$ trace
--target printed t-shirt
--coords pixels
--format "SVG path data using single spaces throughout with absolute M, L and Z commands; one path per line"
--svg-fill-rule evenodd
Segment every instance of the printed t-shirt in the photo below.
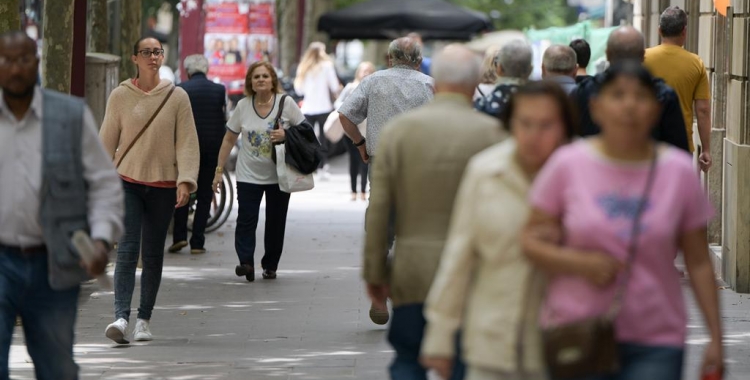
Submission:
M 617 341 L 647 345 L 684 346 L 687 321 L 679 274 L 674 264 L 678 249 L 678 239 L 683 234 L 706 226 L 713 213 L 688 154 L 675 148 L 665 147 L 659 149 L 654 181 L 641 218 L 637 249 L 623 303 L 616 321 Z M 530 197 L 532 206 L 561 219 L 565 238 L 564 245 L 577 249 L 610 254 L 625 263 L 632 233 L 634 215 L 645 190 L 651 162 L 625 163 L 606 158 L 594 148 L 589 140 L 583 140 L 561 148 L 553 155 L 535 180 Z M 579 276 L 558 275 L 550 280 L 541 316 L 542 326 L 553 326 L 602 315 L 607 312 L 613 301 L 616 287 L 623 276 L 607 288 L 598 288 Z
M 237 181 L 263 185 L 278 183 L 276 167 L 272 159 L 272 152 L 273 146 L 270 140 L 270 131 L 274 128 L 273 123 L 277 114 L 282 95 L 277 93 L 274 100 L 274 107 L 266 117 L 261 117 L 255 109 L 252 98 L 244 98 L 239 101 L 230 119 L 227 124 L 227 128 L 234 133 L 241 134 L 241 146 L 236 171 Z M 280 123 L 287 129 L 291 126 L 300 124 L 306 119 L 292 98 L 287 95 Z
M 694 151 L 693 136 L 693 100 L 705 100 L 710 99 L 710 91 L 705 67 L 700 57 L 678 46 L 662 44 L 658 46 L 647 49 L 645 57 L 644 64 L 654 76 L 661 78 L 678 94 L 686 128 L 690 152 Z

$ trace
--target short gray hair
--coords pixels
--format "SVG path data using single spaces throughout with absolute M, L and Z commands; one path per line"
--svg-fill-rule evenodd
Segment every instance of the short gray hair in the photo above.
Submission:
M 495 66 L 502 68 L 503 76 L 514 78 L 527 79 L 533 68 L 532 64 L 533 52 L 531 47 L 525 40 L 514 40 L 509 42 L 500 49 L 495 57 Z
M 688 17 L 685 11 L 675 6 L 666 9 L 661 15 L 659 21 L 659 26 L 663 37 L 677 37 L 684 31 L 688 23 Z
M 436 84 L 445 83 L 443 84 L 464 85 L 471 88 L 476 87 L 479 82 L 481 76 L 482 64 L 480 58 L 467 48 L 457 44 L 452 44 L 445 47 L 434 59 L 431 66 L 431 72 Z
M 575 51 L 571 47 L 564 45 L 553 45 L 547 48 L 543 56 L 543 65 L 545 70 L 550 73 L 567 75 L 576 70 L 577 63 L 577 59 Z
M 401 65 L 416 66 L 421 62 L 422 58 L 421 45 L 415 39 L 408 37 L 404 37 L 392 41 L 389 46 L 388 53 L 393 65 Z
M 208 73 L 209 67 L 209 63 L 207 59 L 204 55 L 198 54 L 186 56 L 183 63 L 186 71 L 188 75 L 192 75 L 198 72 L 204 73 L 204 74 Z

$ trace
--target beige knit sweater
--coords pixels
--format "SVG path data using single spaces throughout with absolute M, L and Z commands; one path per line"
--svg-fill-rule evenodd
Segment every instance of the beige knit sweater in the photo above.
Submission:
M 175 181 L 179 184 L 188 183 L 192 193 L 198 188 L 196 183 L 200 162 L 198 139 L 188 95 L 182 88 L 177 87 L 172 95 L 147 130 L 140 138 L 125 157 L 118 169 L 120 175 L 142 182 Z M 120 84 L 110 95 L 100 135 L 106 150 L 116 163 L 162 102 L 173 85 L 170 81 L 164 80 L 154 89 L 148 93 L 143 92 L 128 79 Z

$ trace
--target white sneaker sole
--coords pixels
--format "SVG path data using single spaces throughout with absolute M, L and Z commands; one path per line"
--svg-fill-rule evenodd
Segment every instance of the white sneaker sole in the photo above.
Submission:
M 148 341 L 152 341 L 153 339 L 153 337 L 149 335 L 146 335 L 138 334 L 134 336 L 134 340 L 137 341 L 141 342 Z
M 106 329 L 105 333 L 106 337 L 119 344 L 129 344 L 129 341 L 125 339 L 125 335 L 123 331 L 114 326 L 110 326 Z

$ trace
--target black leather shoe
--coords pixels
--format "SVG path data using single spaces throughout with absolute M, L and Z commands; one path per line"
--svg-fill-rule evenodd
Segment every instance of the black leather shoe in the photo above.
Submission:
M 248 282 L 253 282 L 255 279 L 255 275 L 254 268 L 251 266 L 247 264 L 240 264 L 242 265 L 237 265 L 235 269 L 235 273 L 238 277 L 245 276 Z
M 262 275 L 264 279 L 276 279 L 277 277 L 276 271 L 266 269 L 266 270 L 263 271 Z

